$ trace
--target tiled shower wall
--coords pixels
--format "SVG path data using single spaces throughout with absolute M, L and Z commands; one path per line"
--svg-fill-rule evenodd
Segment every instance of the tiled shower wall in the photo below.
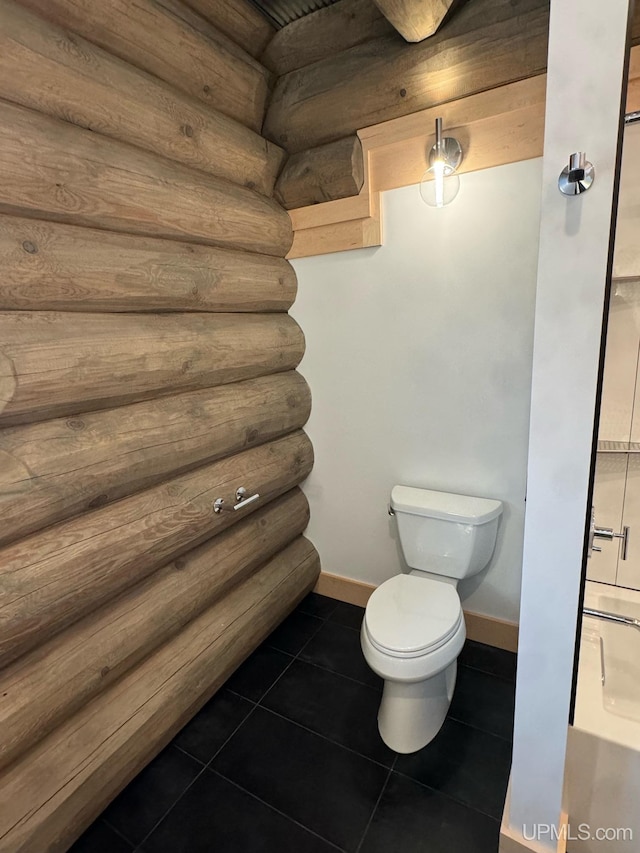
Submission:
M 640 339 L 640 244 L 638 240 L 640 225 L 640 125 L 627 127 L 625 133 L 619 214 L 616 238 L 614 273 L 608 327 L 594 494 L 595 519 L 598 525 L 613 528 L 617 533 L 626 524 L 630 529 L 627 559 L 623 561 L 620 540 L 598 542 L 602 549 L 600 553 L 593 552 L 588 564 L 588 575 L 591 580 L 640 589 L 640 373 L 639 369 Z

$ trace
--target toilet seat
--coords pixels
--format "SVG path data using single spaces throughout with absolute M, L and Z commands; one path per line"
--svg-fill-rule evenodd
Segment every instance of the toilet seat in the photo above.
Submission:
M 400 574 L 385 582 L 371 595 L 365 611 L 364 624 L 370 643 L 385 655 L 400 658 L 414 658 L 429 654 L 447 643 L 459 630 L 463 617 L 461 603 L 455 588 L 448 583 L 419 576 Z

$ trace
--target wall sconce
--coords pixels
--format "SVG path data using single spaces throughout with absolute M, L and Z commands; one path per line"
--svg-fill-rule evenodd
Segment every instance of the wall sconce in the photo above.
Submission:
M 453 137 L 442 137 L 442 118 L 436 118 L 435 125 L 436 140 L 429 153 L 429 168 L 425 171 L 420 184 L 420 193 L 424 202 L 431 207 L 442 207 L 454 200 L 458 193 L 460 184 L 460 180 L 456 172 L 462 161 L 462 149 L 460 143 Z

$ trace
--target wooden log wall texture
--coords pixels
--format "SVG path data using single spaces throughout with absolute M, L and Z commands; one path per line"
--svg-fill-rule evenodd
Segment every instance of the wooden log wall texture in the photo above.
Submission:
M 0 776 L 0 853 L 33 853 L 39 851 L 62 853 L 121 789 L 182 728 L 247 656 L 314 585 L 319 571 L 318 555 L 308 541 L 300 537 L 189 624 L 186 628 L 72 716 Z
M 46 529 L 5 547 L 0 553 L 0 666 L 7 664 L 106 602 L 168 561 L 215 535 L 301 482 L 311 470 L 313 458 L 310 442 L 304 433 L 299 432 L 201 467 L 102 508 Z M 222 497 L 228 507 L 233 507 L 235 489 L 244 485 L 250 494 L 259 493 L 260 499 L 243 509 L 240 515 L 234 512 L 214 513 L 214 499 Z
M 264 127 L 265 136 L 294 153 L 345 137 L 362 128 L 399 116 L 544 72 L 547 58 L 549 0 L 475 0 L 464 5 L 434 36 L 417 44 L 406 44 L 399 36 L 376 39 L 287 74 L 279 79 L 274 90 Z
M 305 351 L 302 331 L 286 313 L 297 292 L 295 274 L 284 258 L 291 242 L 291 220 L 272 195 L 284 152 L 260 135 L 271 74 L 257 59 L 272 31 L 245 1 L 179 0 L 0 0 L 0 466 L 0 851 L 64 851 L 116 793 L 151 759 L 314 584 L 319 571 L 317 553 L 301 535 L 308 519 L 308 504 L 297 487 L 311 469 L 314 454 L 302 428 L 311 409 L 308 387 L 294 369 Z M 240 511 L 233 511 L 239 486 L 260 497 Z M 229 511 L 213 512 L 219 496 Z
M 124 594 L 6 669 L 2 678 L 3 703 L 0 707 L 0 768 L 8 764 L 158 647 L 170 639 L 235 584 L 243 580 L 300 534 L 309 522 L 308 504 L 301 490 L 295 489 L 196 549 L 166 565 Z
M 186 7 L 165 0 L 161 3 L 153 0 L 102 0 L 98 3 L 93 0 L 20 0 L 21 4 L 54 23 L 72 31 L 120 58 L 212 106 L 260 133 L 270 78 L 268 71 L 227 37 L 198 16 L 185 16 Z
M 124 142 L 132 144 L 269 195 L 285 153 L 272 143 L 267 143 L 254 131 L 121 60 L 82 38 L 44 20 L 10 0 L 1 0 L 0 9 L 0 97 Z
M 357 45 L 385 36 L 401 40 L 395 30 L 372 0 L 340 0 L 335 4 L 318 10 L 294 21 L 276 32 L 262 55 L 262 61 L 275 73 L 280 76 L 336 55 Z
M 82 225 L 145 235 L 188 240 L 282 257 L 290 247 L 292 236 L 290 219 L 284 210 L 273 201 L 249 189 L 189 168 L 161 157 L 23 107 L 0 101 L 0 212 L 25 215 Z
M 0 426 L 75 414 L 93 409 L 116 406 L 170 392 L 213 386 L 296 368 L 305 349 L 302 331 L 290 316 L 279 314 L 163 314 L 85 314 L 35 311 L 0 313 L 3 343 L 0 353 Z
M 258 313 L 287 311 L 295 299 L 297 284 L 295 274 L 289 262 L 281 258 L 175 241 L 137 236 L 20 217 L 0 215 L 0 254 L 3 264 L 3 274 L 0 278 L 0 310 L 40 310 L 94 312 L 251 312 Z
M 266 442 L 303 426 L 308 419 L 311 401 L 307 385 L 298 373 L 288 372 L 243 382 L 163 397 L 123 407 L 4 429 L 0 434 L 0 544 L 5 544 L 57 522 L 97 508 L 210 462 Z
M 358 195 L 364 180 L 364 167 L 362 147 L 358 136 L 351 136 L 307 151 L 291 155 L 278 179 L 275 190 L 275 198 L 288 210 L 331 200 Z
M 275 29 L 259 11 L 247 0 L 186 0 L 187 5 L 193 9 L 252 56 L 260 58 L 264 50 L 276 33 Z

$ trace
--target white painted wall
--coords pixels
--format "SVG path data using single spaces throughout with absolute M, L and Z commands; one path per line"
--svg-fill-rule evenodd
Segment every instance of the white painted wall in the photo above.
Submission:
M 458 199 L 444 209 L 431 209 L 421 201 L 417 185 L 384 193 L 384 246 L 294 261 L 300 288 L 292 313 L 305 331 L 307 349 L 300 370 L 309 382 L 314 401 L 307 429 L 315 448 L 316 464 L 304 487 L 311 506 L 311 523 L 307 533 L 320 552 L 323 571 L 378 584 L 397 573 L 400 563 L 387 506 L 391 486 L 400 483 L 502 499 L 505 505 L 496 552 L 488 570 L 464 583 L 460 589 L 466 609 L 517 621 L 520 589 L 533 329 L 541 183 L 541 160 L 533 160 L 463 175 Z
M 607 5 L 606 27 L 602 22 L 602 3 L 597 0 L 555 0 L 551 4 L 539 261 L 536 294 L 535 332 L 525 534 L 516 705 L 508 830 L 520 837 L 526 825 L 528 838 L 534 824 L 559 825 L 563 802 L 563 786 L 577 619 L 579 607 L 600 347 L 612 209 L 628 11 L 628 0 L 611 0 Z M 589 192 L 576 198 L 562 197 L 557 188 L 558 174 L 572 152 L 584 151 L 596 167 L 596 179 Z M 562 846 L 547 834 L 540 838 L 540 849 L 555 851 Z

